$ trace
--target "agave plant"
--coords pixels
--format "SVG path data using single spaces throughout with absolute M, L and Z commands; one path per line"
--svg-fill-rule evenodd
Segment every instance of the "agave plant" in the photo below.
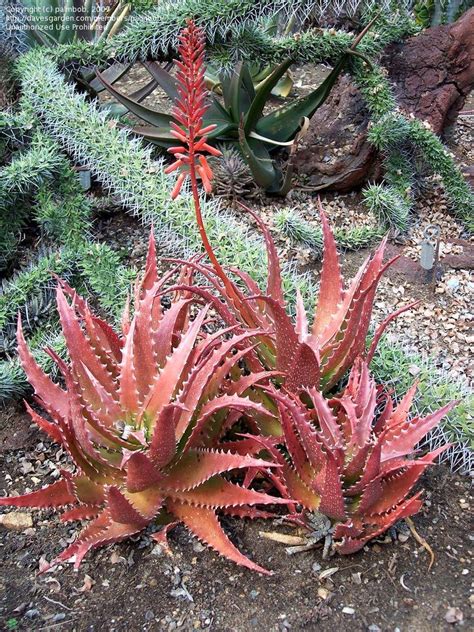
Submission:
M 264 111 L 272 92 L 285 75 L 294 61 L 289 58 L 276 67 L 255 87 L 248 63 L 239 62 L 232 73 L 220 73 L 219 84 L 224 103 L 215 96 L 211 95 L 204 117 L 204 127 L 215 126 L 207 136 L 211 144 L 230 143 L 237 147 L 251 170 L 257 184 L 271 193 L 280 191 L 283 184 L 282 174 L 270 155 L 275 149 L 292 146 L 304 120 L 310 118 L 325 101 L 358 41 L 359 36 L 351 49 L 344 53 L 331 72 L 321 85 L 309 94 L 283 105 L 264 115 Z M 172 143 L 169 130 L 173 115 L 150 108 L 117 90 L 105 76 L 98 72 L 97 76 L 111 95 L 131 112 L 145 123 L 132 128 L 135 133 L 162 147 L 169 147 Z M 173 103 L 177 104 L 181 96 L 179 81 L 167 70 L 152 62 L 144 62 L 144 66 L 165 92 Z M 205 40 L 203 30 L 197 29 L 198 36 L 195 43 L 199 49 L 203 49 Z M 205 76 L 204 64 L 197 70 Z M 182 69 L 182 61 L 175 61 L 177 68 Z M 181 45 L 180 54 L 184 51 Z
M 237 484 L 222 477 L 222 473 L 250 468 L 265 472 L 276 464 L 226 450 L 224 442 L 219 449 L 212 449 L 229 425 L 243 416 L 268 417 L 268 411 L 244 395 L 250 386 L 269 379 L 268 373 L 245 377 L 239 365 L 253 348 L 249 341 L 255 332 L 234 333 L 228 328 L 206 333 L 207 305 L 190 320 L 191 299 L 178 293 L 168 310 L 163 310 L 159 298 L 168 277 L 157 279 L 154 243 L 151 238 L 146 273 L 137 291 L 133 320 L 124 314 L 122 335 L 118 335 L 107 323 L 93 314 L 85 302 L 64 282 L 57 289 L 57 304 L 69 357 L 69 365 L 49 350 L 63 377 L 65 389 L 52 382 L 35 362 L 24 340 L 20 319 L 18 327 L 18 350 L 22 365 L 36 394 L 36 399 L 52 420 L 45 419 L 27 405 L 33 421 L 68 452 L 76 468 L 76 472 L 63 471 L 61 479 L 45 488 L 22 496 L 0 499 L 0 506 L 68 507 L 61 517 L 63 521 L 91 519 L 74 542 L 56 558 L 52 564 L 74 558 L 76 567 L 91 548 L 121 540 L 139 532 L 153 521 L 170 526 L 176 521 L 184 523 L 192 533 L 232 561 L 260 572 L 267 572 L 239 552 L 220 527 L 216 511 L 250 517 L 269 515 L 252 506 L 288 502 L 282 499 Z
M 272 390 L 271 394 L 278 404 L 284 437 L 284 453 L 279 452 L 274 442 L 268 438 L 256 438 L 256 445 L 265 448 L 281 465 L 281 482 L 288 496 L 294 499 L 304 508 L 303 522 L 314 535 L 316 525 L 326 524 L 328 528 L 317 536 L 330 536 L 337 551 L 343 554 L 353 553 L 363 547 L 368 541 L 384 532 L 397 521 L 416 513 L 421 507 L 420 492 L 408 498 L 413 487 L 423 472 L 449 445 L 444 446 L 417 459 L 415 446 L 452 409 L 456 402 L 451 403 L 424 418 L 409 418 L 409 411 L 416 389 L 416 383 L 395 408 L 388 393 L 376 385 L 369 373 L 367 363 L 358 358 L 352 369 L 347 386 L 340 395 L 328 401 L 317 388 L 305 389 L 308 406 L 298 397 L 287 392 Z

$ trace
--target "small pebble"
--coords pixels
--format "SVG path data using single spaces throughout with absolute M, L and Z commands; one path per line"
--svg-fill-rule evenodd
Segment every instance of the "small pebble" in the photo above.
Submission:
M 461 623 L 463 620 L 463 614 L 461 610 L 459 608 L 455 607 L 449 607 L 445 615 L 445 619 L 447 623 L 452 624 Z
M 25 617 L 30 618 L 28 619 L 33 619 L 39 616 L 40 613 L 38 609 L 30 609 L 25 612 Z
M 17 531 L 23 531 L 32 527 L 33 527 L 33 523 L 31 515 L 26 513 L 13 511 L 2 515 L 0 515 L 0 525 L 7 529 Z
M 193 551 L 197 553 L 200 553 L 204 551 L 206 547 L 200 542 L 199 541 L 195 541 L 193 544 Z
M 342 611 L 344 614 L 353 615 L 355 614 L 355 609 L 351 607 L 347 607 L 347 606 L 343 608 Z
M 58 622 L 63 620 L 66 618 L 66 614 L 64 613 L 58 613 L 54 615 L 52 621 L 54 622 Z

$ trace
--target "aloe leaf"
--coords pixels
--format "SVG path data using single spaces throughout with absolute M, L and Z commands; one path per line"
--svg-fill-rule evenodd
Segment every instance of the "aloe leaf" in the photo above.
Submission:
M 159 84 L 155 79 L 151 79 L 149 83 L 144 86 L 130 95 L 130 99 L 131 98 L 141 103 L 146 97 L 153 93 L 153 92 Z
M 231 118 L 229 114 L 216 98 L 212 98 L 207 111 L 204 116 L 204 122 L 206 126 L 212 124 L 216 125 L 216 128 L 206 136 L 211 139 L 216 138 L 223 140 L 222 136 L 228 135 L 232 139 L 238 139 L 238 126 Z
M 239 62 L 230 77 L 223 75 L 221 81 L 225 105 L 235 123 L 239 123 L 241 115 L 248 111 L 255 96 L 255 91 L 249 69 L 245 63 Z
M 249 108 L 245 117 L 244 125 L 245 131 L 248 134 L 250 130 L 255 128 L 262 115 L 266 103 L 273 89 L 288 69 L 292 63 L 292 59 L 286 59 L 274 69 L 272 73 L 261 83 Z M 269 134 L 261 134 L 265 136 Z
M 284 98 L 288 97 L 293 87 L 293 80 L 291 75 L 287 72 L 277 83 L 271 92 L 275 96 Z
M 150 74 L 158 83 L 170 99 L 174 102 L 178 97 L 177 83 L 173 76 L 164 68 L 159 63 L 152 61 L 148 62 L 143 62 L 143 66 L 147 69 Z
M 260 119 L 255 128 L 256 132 L 261 135 L 275 140 L 284 141 L 291 139 L 297 131 L 300 125 L 300 122 L 303 117 L 311 118 L 317 109 L 322 105 L 329 95 L 332 88 L 343 69 L 348 59 L 348 55 L 344 54 L 328 76 L 321 84 L 318 88 L 306 96 L 296 100 L 275 110 L 268 115 Z
M 207 63 L 205 70 L 205 78 L 206 86 L 208 90 L 213 91 L 220 94 L 222 93 L 221 84 L 221 78 L 219 74 L 219 70 L 217 66 L 211 63 Z
M 118 118 L 127 114 L 129 110 L 125 106 L 118 103 L 109 102 L 99 106 L 99 110 L 106 112 L 107 119 Z
M 267 191 L 274 191 L 278 189 L 279 179 L 279 175 L 267 149 L 264 144 L 257 140 L 250 138 L 246 138 L 243 126 L 241 126 L 239 136 L 240 147 L 242 154 L 250 169 L 256 183 Z
M 57 41 L 48 33 L 40 29 L 36 28 L 32 30 L 32 35 L 33 39 L 41 45 L 46 46 L 52 47 L 57 45 Z
M 126 74 L 133 64 L 129 63 L 125 63 L 117 62 L 112 65 L 108 68 L 102 71 L 102 76 L 106 78 L 106 80 L 113 84 Z M 105 89 L 104 85 L 101 82 L 96 76 L 92 81 L 89 82 L 90 87 L 97 93 L 99 93 Z
M 162 126 L 161 127 L 155 126 L 135 126 L 130 129 L 135 134 L 140 136 L 158 146 L 166 148 L 176 145 L 177 139 L 171 135 L 169 128 Z
M 293 140 L 287 141 L 277 141 L 267 137 L 262 136 L 255 132 L 251 131 L 249 135 L 247 135 L 251 138 L 256 139 L 270 145 L 291 147 L 293 144 Z
M 62 15 L 61 28 L 58 41 L 61 44 L 69 42 L 74 38 L 75 30 L 75 18 L 74 13 L 75 9 L 74 4 L 74 0 L 65 0 L 63 9 L 62 10 Z
M 259 64 L 255 63 L 250 65 L 250 70 L 252 78 L 256 91 L 258 91 L 258 87 L 260 83 L 264 81 L 271 73 L 273 69 L 273 66 L 268 65 L 262 68 Z
M 238 69 L 234 69 L 232 73 L 224 72 L 220 74 L 220 82 L 221 90 L 224 101 L 224 106 L 226 111 L 230 113 L 231 107 L 231 101 L 230 97 L 231 93 L 231 82 L 233 77 L 236 73 Z
M 170 114 L 166 114 L 141 105 L 139 102 L 121 93 L 112 86 L 103 76 L 100 72 L 96 71 L 97 76 L 111 95 L 118 101 L 127 107 L 128 110 L 146 122 L 159 128 L 169 128 L 171 122 L 173 118 Z

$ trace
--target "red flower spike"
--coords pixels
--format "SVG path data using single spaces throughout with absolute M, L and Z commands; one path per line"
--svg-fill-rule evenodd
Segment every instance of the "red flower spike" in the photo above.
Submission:
M 172 110 L 172 115 L 181 125 L 171 122 L 171 134 L 181 141 L 184 146 L 169 148 L 169 152 L 175 155 L 178 153 L 183 154 L 175 163 L 166 169 L 167 174 L 179 168 L 180 173 L 172 194 L 173 199 L 178 195 L 185 180 L 189 175 L 194 195 L 197 182 L 197 175 L 200 175 L 206 192 L 211 192 L 212 173 L 208 166 L 204 156 L 198 152 L 208 152 L 215 156 L 220 156 L 221 152 L 207 144 L 206 135 L 215 129 L 216 125 L 203 126 L 203 116 L 207 110 L 206 100 L 207 92 L 204 80 L 204 52 L 205 40 L 204 31 L 189 20 L 186 27 L 180 34 L 178 52 L 181 59 L 175 62 L 178 68 L 176 76 L 178 83 L 178 97 Z M 201 168 L 196 166 L 196 158 L 200 161 Z
M 186 28 L 180 33 L 178 51 L 180 59 L 175 62 L 178 68 L 176 75 L 179 96 L 172 110 L 172 115 L 179 124 L 171 121 L 171 134 L 184 144 L 183 152 L 174 147 L 169 151 L 178 159 L 164 171 L 168 173 L 178 170 L 179 175 L 170 197 L 174 200 L 179 194 L 185 181 L 189 176 L 199 231 L 205 249 L 215 269 L 226 287 L 229 294 L 235 299 L 239 300 L 237 295 L 215 255 L 207 236 L 202 215 L 198 185 L 199 177 L 206 192 L 210 193 L 212 189 L 212 172 L 202 152 L 209 153 L 214 156 L 220 156 L 221 152 L 208 144 L 206 135 L 215 129 L 215 125 L 203 126 L 203 116 L 208 108 L 206 101 L 207 92 L 204 79 L 204 56 L 205 38 L 204 31 L 189 19 Z

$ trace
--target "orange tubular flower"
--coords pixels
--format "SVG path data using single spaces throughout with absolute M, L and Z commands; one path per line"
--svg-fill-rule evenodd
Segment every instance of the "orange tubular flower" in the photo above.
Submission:
M 176 161 L 166 169 L 164 173 L 171 173 L 179 169 L 179 175 L 172 193 L 173 200 L 178 196 L 185 180 L 189 176 L 194 198 L 197 205 L 198 221 L 200 213 L 197 183 L 197 176 L 201 178 L 206 193 L 210 193 L 212 189 L 212 172 L 203 151 L 219 157 L 221 152 L 208 144 L 205 135 L 213 131 L 216 126 L 212 125 L 203 126 L 203 116 L 208 108 L 206 104 L 206 90 L 204 80 L 204 56 L 205 39 L 203 30 L 195 25 L 193 21 L 189 20 L 186 28 L 180 33 L 180 44 L 178 48 L 180 59 L 176 63 L 178 69 L 176 77 L 179 85 L 178 90 L 179 96 L 171 112 L 177 122 L 171 123 L 171 132 L 183 145 L 171 147 L 168 151 L 176 157 Z M 196 157 L 200 163 L 196 165 Z

